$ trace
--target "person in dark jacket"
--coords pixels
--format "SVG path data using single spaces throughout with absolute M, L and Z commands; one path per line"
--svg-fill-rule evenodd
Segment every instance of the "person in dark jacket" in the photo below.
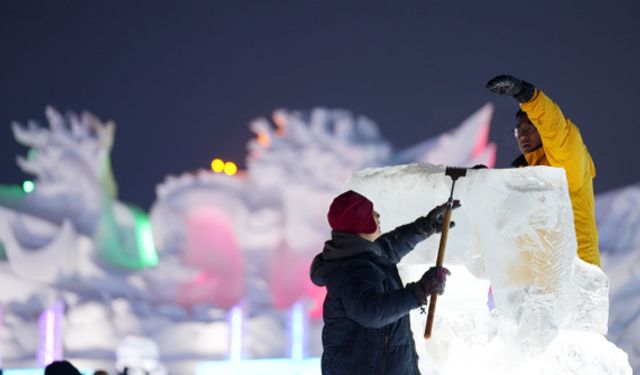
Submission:
M 369 199 L 353 191 L 347 191 L 334 199 L 329 209 L 328 220 L 332 230 L 331 239 L 325 243 L 323 251 L 315 257 L 311 267 L 311 278 L 314 284 L 328 288 L 323 307 L 324 328 L 322 333 L 323 351 L 321 365 L 323 375 L 348 374 L 390 374 L 394 375 L 419 374 L 418 359 L 409 320 L 409 311 L 425 304 L 432 293 L 442 294 L 449 271 L 443 267 L 431 267 L 418 282 L 403 285 L 395 265 L 421 241 L 442 229 L 446 204 L 436 207 L 427 215 L 383 235 L 380 231 L 379 216 Z M 459 201 L 454 201 L 454 209 L 460 206 Z

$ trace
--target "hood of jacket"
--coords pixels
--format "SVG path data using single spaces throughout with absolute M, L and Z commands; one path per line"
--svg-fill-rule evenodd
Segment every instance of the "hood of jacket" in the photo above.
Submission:
M 326 241 L 322 252 L 315 257 L 312 263 L 310 273 L 311 279 L 316 286 L 325 286 L 330 275 L 339 268 L 345 259 L 364 254 L 369 254 L 375 257 L 381 256 L 382 251 L 377 243 L 365 239 L 355 234 L 343 232 L 337 232 L 333 231 L 331 240 Z

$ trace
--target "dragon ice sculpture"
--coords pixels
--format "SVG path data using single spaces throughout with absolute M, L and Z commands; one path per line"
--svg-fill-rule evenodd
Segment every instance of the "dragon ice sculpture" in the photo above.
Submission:
M 157 187 L 157 196 L 148 221 L 145 213 L 119 202 L 108 156 L 114 141 L 114 125 L 87 114 L 62 116 L 53 109 L 47 108 L 48 130 L 32 122 L 26 126 L 12 125 L 16 140 L 30 148 L 26 157 L 18 157 L 19 168 L 35 176 L 36 190 L 27 194 L 16 186 L 0 186 L 0 263 L 3 292 L 0 296 L 5 320 L 4 359 L 26 358 L 35 350 L 33 318 L 58 297 L 65 301 L 67 326 L 64 341 L 66 353 L 83 353 L 87 348 L 112 350 L 126 333 L 151 336 L 160 346 L 163 354 L 211 357 L 212 353 L 224 356 L 228 349 L 222 339 L 212 348 L 207 338 L 225 335 L 224 310 L 209 307 L 230 307 L 240 302 L 259 305 L 260 311 L 268 311 L 271 306 L 286 308 L 301 297 L 310 298 L 315 316 L 319 316 L 323 292 L 307 283 L 308 264 L 330 233 L 324 217 L 331 199 L 342 190 L 350 173 L 364 168 L 418 162 L 464 166 L 483 164 L 493 167 L 496 146 L 487 141 L 493 107 L 487 104 L 454 130 L 395 153 L 370 120 L 342 111 L 318 109 L 308 112 L 276 111 L 272 120 L 258 119 L 250 125 L 256 136 L 249 142 L 248 169 L 233 177 L 203 171 L 171 177 Z M 638 187 L 599 196 L 597 210 L 604 270 L 611 276 L 612 301 L 609 336 L 629 353 L 636 371 L 640 365 L 635 337 L 638 331 L 637 276 L 638 243 L 637 218 Z M 282 356 L 285 331 L 279 331 L 282 314 L 271 314 L 271 321 L 263 316 L 247 316 L 248 327 L 266 324 L 273 337 L 269 340 L 248 330 L 245 342 L 248 352 L 267 356 Z M 86 325 L 101 329 L 93 342 L 86 334 Z M 155 267 L 123 276 L 122 269 L 139 269 L 158 263 Z M 176 337 L 184 337 L 184 346 L 175 349 Z M 160 263 L 153 250 L 153 240 L 161 254 Z M 194 315 L 179 305 L 193 307 Z
M 117 191 L 110 164 L 110 153 L 114 140 L 115 125 L 111 122 L 104 123 L 89 113 L 63 115 L 47 107 L 48 129 L 31 122 L 26 126 L 12 125 L 16 140 L 29 148 L 27 157 L 18 157 L 19 168 L 35 177 L 35 190 L 26 194 L 16 187 L 0 186 L 0 241 L 5 257 L 14 273 L 30 280 L 51 285 L 80 275 L 79 258 L 86 263 L 86 251 L 79 257 L 78 248 L 90 247 L 90 259 L 105 278 L 117 268 L 132 270 L 155 267 L 137 276 L 142 282 L 124 289 L 147 294 L 151 301 L 191 307 L 206 304 L 228 309 L 242 301 L 285 309 L 304 296 L 312 298 L 314 316 L 319 316 L 324 291 L 312 286 L 307 276 L 309 263 L 330 232 L 324 216 L 332 197 L 339 193 L 344 182 L 352 172 L 363 168 L 416 161 L 448 163 L 459 165 L 492 164 L 495 159 L 495 145 L 487 143 L 492 107 L 488 104 L 453 131 L 398 153 L 381 137 L 375 122 L 342 110 L 315 109 L 308 112 L 276 110 L 272 123 L 261 117 L 249 125 L 256 136 L 248 145 L 247 170 L 233 177 L 203 171 L 171 177 L 157 187 L 157 198 L 152 207 L 149 222 L 144 212 L 117 201 Z M 162 259 L 159 263 L 156 246 Z
M 48 130 L 31 121 L 26 127 L 14 122 L 12 130 L 17 141 L 29 148 L 27 157 L 18 156 L 17 164 L 24 172 L 35 176 L 35 189 L 29 193 L 25 193 L 15 186 L 0 186 L 0 242 L 4 248 L 5 256 L 14 272 L 28 279 L 51 284 L 61 276 L 74 274 L 78 242 L 83 238 L 90 238 L 99 260 L 114 266 L 132 269 L 138 269 L 154 264 L 157 260 L 151 242 L 150 229 L 145 224 L 146 217 L 143 212 L 116 201 L 117 191 L 110 164 L 110 153 L 114 139 L 115 125 L 111 122 L 104 123 L 90 113 L 62 115 L 49 106 L 46 113 L 49 125 Z

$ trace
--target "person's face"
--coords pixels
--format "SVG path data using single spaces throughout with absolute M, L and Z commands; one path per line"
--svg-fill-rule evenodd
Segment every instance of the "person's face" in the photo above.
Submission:
M 374 210 L 373 213 L 373 217 L 376 224 L 376 230 L 374 233 L 376 239 L 381 235 L 380 222 L 380 214 Z
M 541 138 L 535 126 L 526 118 L 521 118 L 517 126 L 514 130 L 514 134 L 516 138 L 519 148 L 522 154 L 529 153 L 537 149 L 542 146 Z

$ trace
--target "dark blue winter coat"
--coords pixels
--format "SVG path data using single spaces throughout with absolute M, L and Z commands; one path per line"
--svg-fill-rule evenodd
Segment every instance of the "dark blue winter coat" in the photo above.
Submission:
M 322 253 L 316 256 L 311 267 L 311 279 L 316 285 L 327 287 L 327 293 L 323 307 L 324 326 L 322 336 L 323 344 L 322 373 L 326 375 L 342 374 L 391 375 L 419 374 L 417 363 L 418 359 L 409 320 L 409 311 L 420 306 L 412 291 L 403 287 L 396 265 L 402 257 L 426 237 L 419 233 L 413 224 L 407 224 L 381 236 L 373 243 L 354 234 L 339 232 L 332 232 L 332 239 L 326 242 Z

